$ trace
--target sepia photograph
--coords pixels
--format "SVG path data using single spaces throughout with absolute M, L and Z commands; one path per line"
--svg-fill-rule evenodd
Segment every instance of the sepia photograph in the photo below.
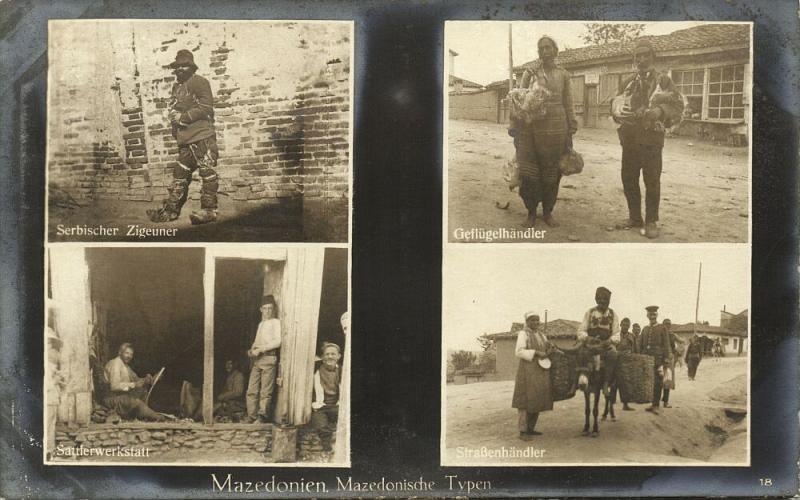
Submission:
M 47 230 L 48 241 L 88 241 L 348 242 L 351 186 L 353 22 L 337 21 L 188 21 L 166 20 L 67 20 L 48 23 Z
M 134 465 L 349 466 L 349 269 L 347 248 L 228 245 L 209 247 L 114 247 L 51 245 L 47 251 L 45 351 L 45 463 L 53 465 Z
M 450 246 L 444 276 L 442 326 L 443 358 L 441 463 L 449 466 L 747 466 L 750 462 L 749 424 L 750 278 L 750 251 L 747 246 L 610 248 L 581 248 L 565 245 L 535 249 L 503 248 L 503 260 L 493 248 Z
M 450 21 L 445 24 L 444 196 L 446 241 L 453 243 L 542 242 L 630 243 L 647 242 L 700 242 L 743 243 L 750 242 L 752 102 L 752 24 L 707 22 L 467 21 Z

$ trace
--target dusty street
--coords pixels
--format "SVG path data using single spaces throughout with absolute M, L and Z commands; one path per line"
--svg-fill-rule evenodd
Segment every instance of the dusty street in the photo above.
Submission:
M 662 464 L 745 463 L 747 458 L 746 378 L 747 358 L 704 358 L 699 367 L 696 381 L 688 381 L 685 365 L 676 372 L 676 388 L 669 397 L 672 408 L 662 409 L 657 416 L 645 411 L 646 404 L 631 405 L 636 411 L 622 411 L 620 404 L 615 405 L 617 421 L 600 421 L 600 435 L 595 438 L 581 436 L 584 420 L 584 400 L 581 392 L 571 399 L 554 403 L 554 411 L 541 413 L 536 429 L 544 434 L 526 442 L 518 438 L 517 411 L 511 407 L 514 381 L 485 382 L 462 385 L 447 385 L 446 393 L 446 445 L 443 454 L 443 463 L 450 465 L 498 464 L 511 463 L 530 465 L 547 464 Z M 504 448 L 539 450 L 540 458 L 467 458 L 469 451 L 498 450 Z
M 686 137 L 667 138 L 663 153 L 660 216 L 661 237 L 655 242 L 746 242 L 748 238 L 748 148 L 723 146 Z M 450 241 L 465 241 L 454 236 L 455 229 L 522 229 L 527 212 L 516 191 L 510 193 L 502 176 L 502 167 L 514 154 L 512 139 L 507 135 L 506 125 L 481 121 L 449 120 L 448 143 L 448 237 Z M 575 149 L 583 155 L 585 165 L 583 173 L 563 178 L 554 215 L 562 226 L 552 229 L 539 220 L 536 228 L 547 230 L 540 242 L 648 242 L 637 230 L 618 229 L 614 226 L 628 217 L 620 176 L 621 149 L 615 129 L 581 128 L 574 138 Z M 496 241 L 530 241 L 499 237 Z M 505 211 L 496 207 L 508 203 Z M 641 181 L 642 196 L 644 206 L 644 185 Z

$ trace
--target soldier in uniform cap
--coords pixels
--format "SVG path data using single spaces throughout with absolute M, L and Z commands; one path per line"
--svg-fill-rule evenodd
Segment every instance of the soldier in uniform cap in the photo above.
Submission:
M 646 410 L 653 413 L 657 413 L 662 395 L 663 387 L 663 378 L 665 369 L 670 365 L 671 359 L 671 351 L 669 339 L 669 334 L 665 327 L 657 323 L 658 313 L 658 306 L 653 305 L 646 308 L 649 325 L 644 327 L 639 339 L 639 353 L 649 355 L 654 358 L 654 387 L 651 407 L 647 408 Z
M 200 202 L 201 210 L 193 212 L 190 216 L 191 224 L 201 224 L 216 221 L 218 204 L 217 200 L 218 180 L 215 168 L 218 157 L 218 150 L 214 125 L 213 94 L 208 80 L 196 74 L 197 66 L 194 62 L 192 52 L 183 49 L 178 51 L 175 61 L 168 66 L 174 70 L 177 80 L 172 89 L 169 116 L 172 133 L 178 144 L 178 160 L 173 170 L 173 179 L 168 190 L 168 196 L 161 208 L 146 211 L 152 222 L 168 222 L 178 218 L 188 195 L 188 189 L 194 171 L 199 169 L 199 174 L 202 181 Z
M 635 45 L 633 57 L 637 71 L 633 77 L 621 87 L 622 91 L 612 104 L 612 116 L 619 125 L 618 133 L 622 149 L 621 174 L 624 192 L 627 201 L 629 217 L 622 225 L 628 228 L 640 228 L 641 234 L 651 239 L 659 237 L 658 227 L 660 196 L 660 178 L 662 170 L 662 153 L 666 129 L 679 122 L 684 108 L 683 98 L 666 73 L 659 73 L 654 67 L 656 52 L 647 40 L 641 39 Z M 645 190 L 645 219 L 641 214 L 640 171 L 644 178 Z
M 602 360 L 603 377 L 604 383 L 603 388 L 604 394 L 608 395 L 610 386 L 613 381 L 616 365 L 617 354 L 614 344 L 619 342 L 620 328 L 620 321 L 615 312 L 609 307 L 611 294 L 610 290 L 602 286 L 597 288 L 595 296 L 596 306 L 589 309 L 585 314 L 581 325 L 577 333 L 577 340 L 582 343 L 581 352 L 581 364 L 588 369 L 590 357 L 594 357 L 596 368 L 598 358 Z

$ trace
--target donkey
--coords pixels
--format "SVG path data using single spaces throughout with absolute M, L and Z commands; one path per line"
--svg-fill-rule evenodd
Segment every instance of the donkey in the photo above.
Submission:
M 583 436 L 599 437 L 599 427 L 598 420 L 600 397 L 602 392 L 605 400 L 605 410 L 602 419 L 605 420 L 607 415 L 610 413 L 612 420 L 616 419 L 613 408 L 613 400 L 611 396 L 611 391 L 605 393 L 603 389 L 605 378 L 601 359 L 599 355 L 591 355 L 589 361 L 588 366 L 584 365 L 578 369 L 578 388 L 584 392 L 585 412 L 585 424 L 582 433 Z M 593 422 L 590 433 L 590 414 L 593 418 Z M 593 405 L 591 399 L 594 394 L 594 400 Z

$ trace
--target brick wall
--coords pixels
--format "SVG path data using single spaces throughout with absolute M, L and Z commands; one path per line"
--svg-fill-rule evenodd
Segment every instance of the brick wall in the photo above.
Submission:
M 209 80 L 215 97 L 215 124 L 220 152 L 219 164 L 220 190 L 235 200 L 261 202 L 300 197 L 306 200 L 337 200 L 348 198 L 350 26 L 344 24 L 262 23 L 88 22 L 77 24 L 54 23 L 50 29 L 49 182 L 63 188 L 79 200 L 116 199 L 149 201 L 164 199 L 177 155 L 177 144 L 172 137 L 167 116 L 170 90 L 175 80 L 167 66 L 180 48 L 193 51 L 199 74 Z M 198 198 L 199 181 L 190 188 L 190 196 Z

